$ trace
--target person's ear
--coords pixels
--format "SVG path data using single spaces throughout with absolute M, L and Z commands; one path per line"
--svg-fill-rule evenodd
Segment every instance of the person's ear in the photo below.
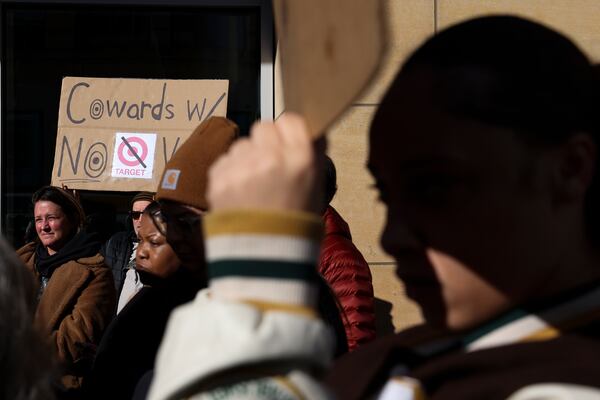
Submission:
M 597 146 L 590 134 L 582 132 L 573 134 L 561 145 L 557 153 L 557 161 L 554 171 L 554 187 L 557 201 L 562 202 L 583 201 L 593 179 L 596 167 L 597 151 Z

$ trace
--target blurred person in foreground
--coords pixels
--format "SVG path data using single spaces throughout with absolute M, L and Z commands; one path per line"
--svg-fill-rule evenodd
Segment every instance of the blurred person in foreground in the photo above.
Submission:
M 166 165 L 157 192 L 156 197 L 161 207 L 161 212 L 154 215 L 156 224 L 162 231 L 185 267 L 197 273 L 206 284 L 206 265 L 202 227 L 202 219 L 210 210 L 206 192 L 209 169 L 218 158 L 227 152 L 236 139 L 243 143 L 248 139 L 238 138 L 239 130 L 236 124 L 224 117 L 212 117 L 199 125 Z M 339 356 L 349 351 L 343 322 L 336 302 L 335 295 L 324 279 L 317 276 L 315 293 L 319 296 L 317 303 L 320 315 L 331 325 L 336 338 L 335 355 Z M 220 282 L 220 287 L 226 290 L 230 287 L 235 290 L 237 282 L 235 277 Z M 231 247 L 228 243 L 223 243 L 224 248 L 235 251 L 235 246 Z
M 211 212 L 206 195 L 206 190 L 209 168 L 219 156 L 224 155 L 237 136 L 237 126 L 232 122 L 222 117 L 212 117 L 201 124 L 168 162 L 157 190 L 157 198 L 161 206 L 161 212 L 155 221 L 158 227 L 165 225 L 163 232 L 184 266 L 200 274 L 206 283 L 207 273 L 202 230 L 202 219 Z M 333 293 L 325 281 L 313 270 L 309 277 L 311 281 L 310 291 L 315 297 L 314 301 L 319 313 L 333 330 L 335 334 L 335 345 L 334 354 L 338 356 L 347 352 L 347 341 L 342 320 Z M 271 280 L 266 277 L 270 284 L 264 287 L 265 279 L 247 280 L 241 271 L 235 270 L 218 282 L 216 289 L 235 299 L 241 283 L 247 290 L 265 293 L 273 291 L 272 285 L 278 287 L 280 282 L 276 276 Z M 194 350 L 195 346 L 187 342 L 206 329 L 202 324 L 192 323 L 180 326 L 180 334 L 186 338 L 180 342 Z M 193 351 L 180 353 L 170 361 L 172 369 L 178 369 L 182 365 L 197 364 L 197 354 Z M 238 249 L 237 243 L 223 240 L 219 251 L 235 253 Z M 295 285 L 292 280 L 292 285 L 287 287 L 292 295 L 301 295 L 304 291 L 304 287 Z M 207 291 L 202 291 L 197 298 L 203 298 L 211 293 L 214 287 Z M 180 377 L 193 376 L 195 368 Z M 289 245 L 284 241 L 281 250 L 285 252 Z M 330 332 L 326 329 L 324 333 L 325 340 L 329 339 Z M 247 143 L 248 138 L 239 138 L 241 144 Z M 264 222 L 259 218 L 255 221 L 258 226 Z M 229 223 L 225 223 L 222 228 L 227 229 Z M 216 352 L 212 357 L 220 358 Z M 279 295 L 273 292 L 274 299 Z M 275 246 L 280 245 L 274 241 Z
M 325 178 L 324 204 L 326 209 L 322 212 L 325 231 L 320 254 L 318 270 L 333 291 L 338 301 L 348 343 L 348 347 L 350 351 L 375 339 L 376 330 L 375 323 L 374 298 L 371 273 L 368 264 L 360 252 L 352 242 L 352 236 L 348 224 L 332 205 L 330 204 L 337 191 L 337 174 L 335 165 L 329 156 L 325 156 L 324 168 Z
M 158 203 L 154 202 L 145 207 L 137 230 L 138 240 L 136 255 L 136 269 L 143 286 L 125 306 L 108 327 L 99 345 L 92 371 L 85 387 L 87 399 L 131 399 L 140 378 L 147 372 L 153 369 L 155 357 L 170 313 L 176 306 L 192 300 L 201 286 L 201 282 L 187 269 L 181 267 L 181 262 L 163 235 L 154 223 L 152 215 L 161 212 Z
M 89 373 L 97 345 L 112 316 L 115 303 L 115 291 L 110 271 L 104 263 L 104 259 L 99 253 L 100 243 L 93 234 L 86 233 L 82 229 L 84 213 L 77 199 L 70 193 L 58 187 L 46 186 L 33 193 L 32 200 L 37 240 L 26 245 L 17 251 L 17 254 L 35 278 L 37 289 L 37 304 L 35 318 L 37 324 L 51 344 L 61 364 L 63 392 L 60 396 L 77 396 L 84 378 Z
M 173 312 L 159 355 L 150 399 L 179 398 L 196 393 L 198 398 L 316 399 L 320 398 L 359 399 L 587 399 L 600 397 L 600 369 L 596 368 L 600 345 L 600 271 L 597 152 L 600 131 L 596 109 L 600 92 L 598 71 L 573 43 L 551 29 L 517 17 L 497 16 L 474 19 L 445 29 L 427 41 L 408 59 L 383 99 L 371 125 L 369 163 L 388 213 L 381 244 L 397 260 L 397 272 L 409 296 L 420 304 L 425 320 L 424 325 L 376 341 L 339 360 L 329 371 L 329 394 L 316 382 L 320 372 L 329 367 L 330 343 L 323 334 L 324 324 L 315 317 L 310 275 L 316 270 L 319 238 L 319 150 L 315 153 L 302 118 L 292 115 L 254 126 L 250 139 L 235 145 L 211 170 L 208 196 L 212 212 L 204 221 L 210 295 Z M 196 363 L 185 368 L 185 377 L 168 362 L 183 352 L 196 352 Z M 204 329 L 192 339 L 185 337 L 184 323 L 201 325 Z M 222 290 L 220 283 L 233 275 L 240 277 L 237 286 Z M 193 350 L 179 343 L 195 343 Z M 261 285 L 246 285 L 254 279 Z
M 54 396 L 51 383 L 56 378 L 49 349 L 38 331 L 34 326 L 34 315 L 36 307 L 37 288 L 29 273 L 15 255 L 13 250 L 4 240 L 0 238 L 0 376 L 2 376 L 0 387 L 0 398 L 15 400 L 53 400 Z
M 285 114 L 275 123 L 284 128 L 292 125 L 291 134 L 278 136 L 274 128 L 263 130 L 264 125 L 256 125 L 251 132 L 251 137 L 239 139 L 227 154 L 214 164 L 211 171 L 218 171 L 229 164 L 225 160 L 244 161 L 239 165 L 231 165 L 230 174 L 218 174 L 224 178 L 222 182 L 211 172 L 208 195 L 210 210 L 202 219 L 207 267 L 208 289 L 200 292 L 193 302 L 179 307 L 172 313 L 158 355 L 149 399 L 184 398 L 237 398 L 297 398 L 300 392 L 304 398 L 315 399 L 324 398 L 324 392 L 311 377 L 314 372 L 323 371 L 333 357 L 335 341 L 328 324 L 319 317 L 319 287 L 322 281 L 316 269 L 322 235 L 322 220 L 319 214 L 323 206 L 322 197 L 314 195 L 322 188 L 322 179 L 303 170 L 313 166 L 312 144 L 296 118 Z M 256 151 L 257 142 L 266 149 L 261 153 Z M 290 202 L 297 206 L 293 212 L 288 209 Z M 242 185 L 245 180 L 253 181 L 251 185 Z M 286 152 L 280 151 L 279 146 L 285 146 Z M 231 182 L 236 177 L 241 185 Z M 257 174 L 265 179 L 255 180 Z

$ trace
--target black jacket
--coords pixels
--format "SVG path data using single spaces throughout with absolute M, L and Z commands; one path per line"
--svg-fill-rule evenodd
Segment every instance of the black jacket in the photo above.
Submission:
M 117 295 L 119 294 L 124 280 L 127 265 L 132 254 L 133 248 L 133 243 L 138 241 L 134 231 L 131 231 L 124 231 L 115 233 L 101 248 L 100 252 L 104 257 L 106 265 L 111 269 L 115 283 L 115 287 L 117 291 Z
M 145 373 L 153 368 L 156 355 L 171 311 L 179 305 L 192 300 L 201 287 L 186 269 L 180 268 L 172 277 L 165 279 L 155 278 L 150 282 L 152 286 L 147 286 L 148 280 L 142 279 L 144 286 L 127 304 L 109 325 L 98 347 L 95 360 L 89 380 L 84 383 L 84 388 L 87 399 L 131 399 L 138 381 Z

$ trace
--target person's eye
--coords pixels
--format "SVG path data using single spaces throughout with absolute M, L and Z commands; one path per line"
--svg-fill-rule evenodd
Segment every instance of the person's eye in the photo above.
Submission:
M 409 198 L 414 202 L 432 206 L 441 205 L 450 199 L 449 197 L 458 184 L 458 182 L 456 178 L 450 176 L 440 175 L 430 175 L 412 178 L 408 185 L 407 190 Z

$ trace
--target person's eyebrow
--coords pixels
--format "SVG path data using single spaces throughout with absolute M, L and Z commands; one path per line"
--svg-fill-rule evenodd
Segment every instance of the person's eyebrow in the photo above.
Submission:
M 397 169 L 405 170 L 422 169 L 427 168 L 440 167 L 457 166 L 463 164 L 463 161 L 457 158 L 452 157 L 440 156 L 436 156 L 428 158 L 417 158 L 413 159 L 401 160 L 396 166 Z

